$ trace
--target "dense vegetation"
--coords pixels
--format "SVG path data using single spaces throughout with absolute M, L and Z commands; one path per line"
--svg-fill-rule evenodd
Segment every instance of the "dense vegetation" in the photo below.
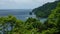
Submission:
M 57 3 L 59 3 L 60 1 L 60 0 L 59 1 L 51 2 L 49 2 L 45 4 L 44 5 L 34 9 L 33 9 L 32 13 L 33 11 L 35 13 L 37 17 L 46 18 L 50 15 L 51 11 L 52 10 L 56 8 L 57 7 Z
M 2 32 L 0 32 L 0 34 L 3 33 L 3 34 L 38 34 L 39 33 L 39 30 L 42 31 L 42 30 L 40 30 L 41 29 L 44 28 L 42 26 L 43 26 L 42 23 L 39 22 L 37 19 L 34 19 L 34 18 L 29 18 L 26 22 L 23 22 L 24 21 L 18 20 L 14 16 L 2 17 L 0 18 L 0 31 L 2 31 Z M 39 28 L 41 28 L 39 29 Z
M 1 17 L 0 18 L 0 34 L 3 34 L 1 33 L 5 34 L 59 34 L 60 32 L 60 3 L 58 3 L 56 8 L 55 9 L 51 11 L 51 13 L 48 18 L 46 22 L 45 23 L 41 23 L 38 19 L 33 18 L 29 18 L 24 22 L 15 18 L 14 16 Z M 3 32 L 1 32 L 1 31 L 2 31 Z

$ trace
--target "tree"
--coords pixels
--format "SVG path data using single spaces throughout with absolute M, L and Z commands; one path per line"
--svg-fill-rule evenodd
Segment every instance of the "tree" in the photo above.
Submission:
M 59 2 L 56 8 L 57 9 L 52 10 L 52 12 L 48 18 L 47 22 L 45 23 L 44 23 L 47 27 L 47 29 L 56 28 L 58 32 L 56 33 L 58 34 L 60 31 L 60 26 L 59 28 L 60 24 L 60 4 Z
M 54 10 L 57 6 L 57 5 L 60 1 L 60 0 L 59 1 L 51 2 L 49 2 L 45 4 L 44 5 L 34 9 L 33 10 L 32 12 L 34 12 L 34 14 L 38 17 L 42 18 L 46 18 L 51 14 L 51 10 Z

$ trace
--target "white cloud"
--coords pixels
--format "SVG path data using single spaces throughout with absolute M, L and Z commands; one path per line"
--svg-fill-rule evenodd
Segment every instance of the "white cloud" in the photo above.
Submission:
M 5 9 L 3 8 L 8 9 L 8 8 L 12 9 L 16 8 L 17 9 L 27 9 L 34 8 L 40 6 L 45 3 L 50 2 L 56 1 L 54 0 L 0 0 L 0 9 Z

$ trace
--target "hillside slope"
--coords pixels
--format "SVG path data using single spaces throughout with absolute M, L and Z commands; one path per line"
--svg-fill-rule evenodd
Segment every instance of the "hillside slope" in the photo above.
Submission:
M 37 17 L 46 18 L 50 15 L 51 11 L 51 10 L 55 9 L 58 3 L 59 2 L 60 2 L 60 1 L 55 1 L 56 2 L 48 3 L 44 4 L 44 5 L 34 9 L 33 9 L 32 13 L 33 11 L 35 15 L 36 14 Z

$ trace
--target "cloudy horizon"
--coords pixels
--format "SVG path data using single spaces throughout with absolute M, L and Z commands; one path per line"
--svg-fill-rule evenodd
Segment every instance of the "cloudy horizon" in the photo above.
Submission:
M 0 9 L 33 9 L 42 5 L 48 2 L 52 2 L 56 0 L 0 0 Z

